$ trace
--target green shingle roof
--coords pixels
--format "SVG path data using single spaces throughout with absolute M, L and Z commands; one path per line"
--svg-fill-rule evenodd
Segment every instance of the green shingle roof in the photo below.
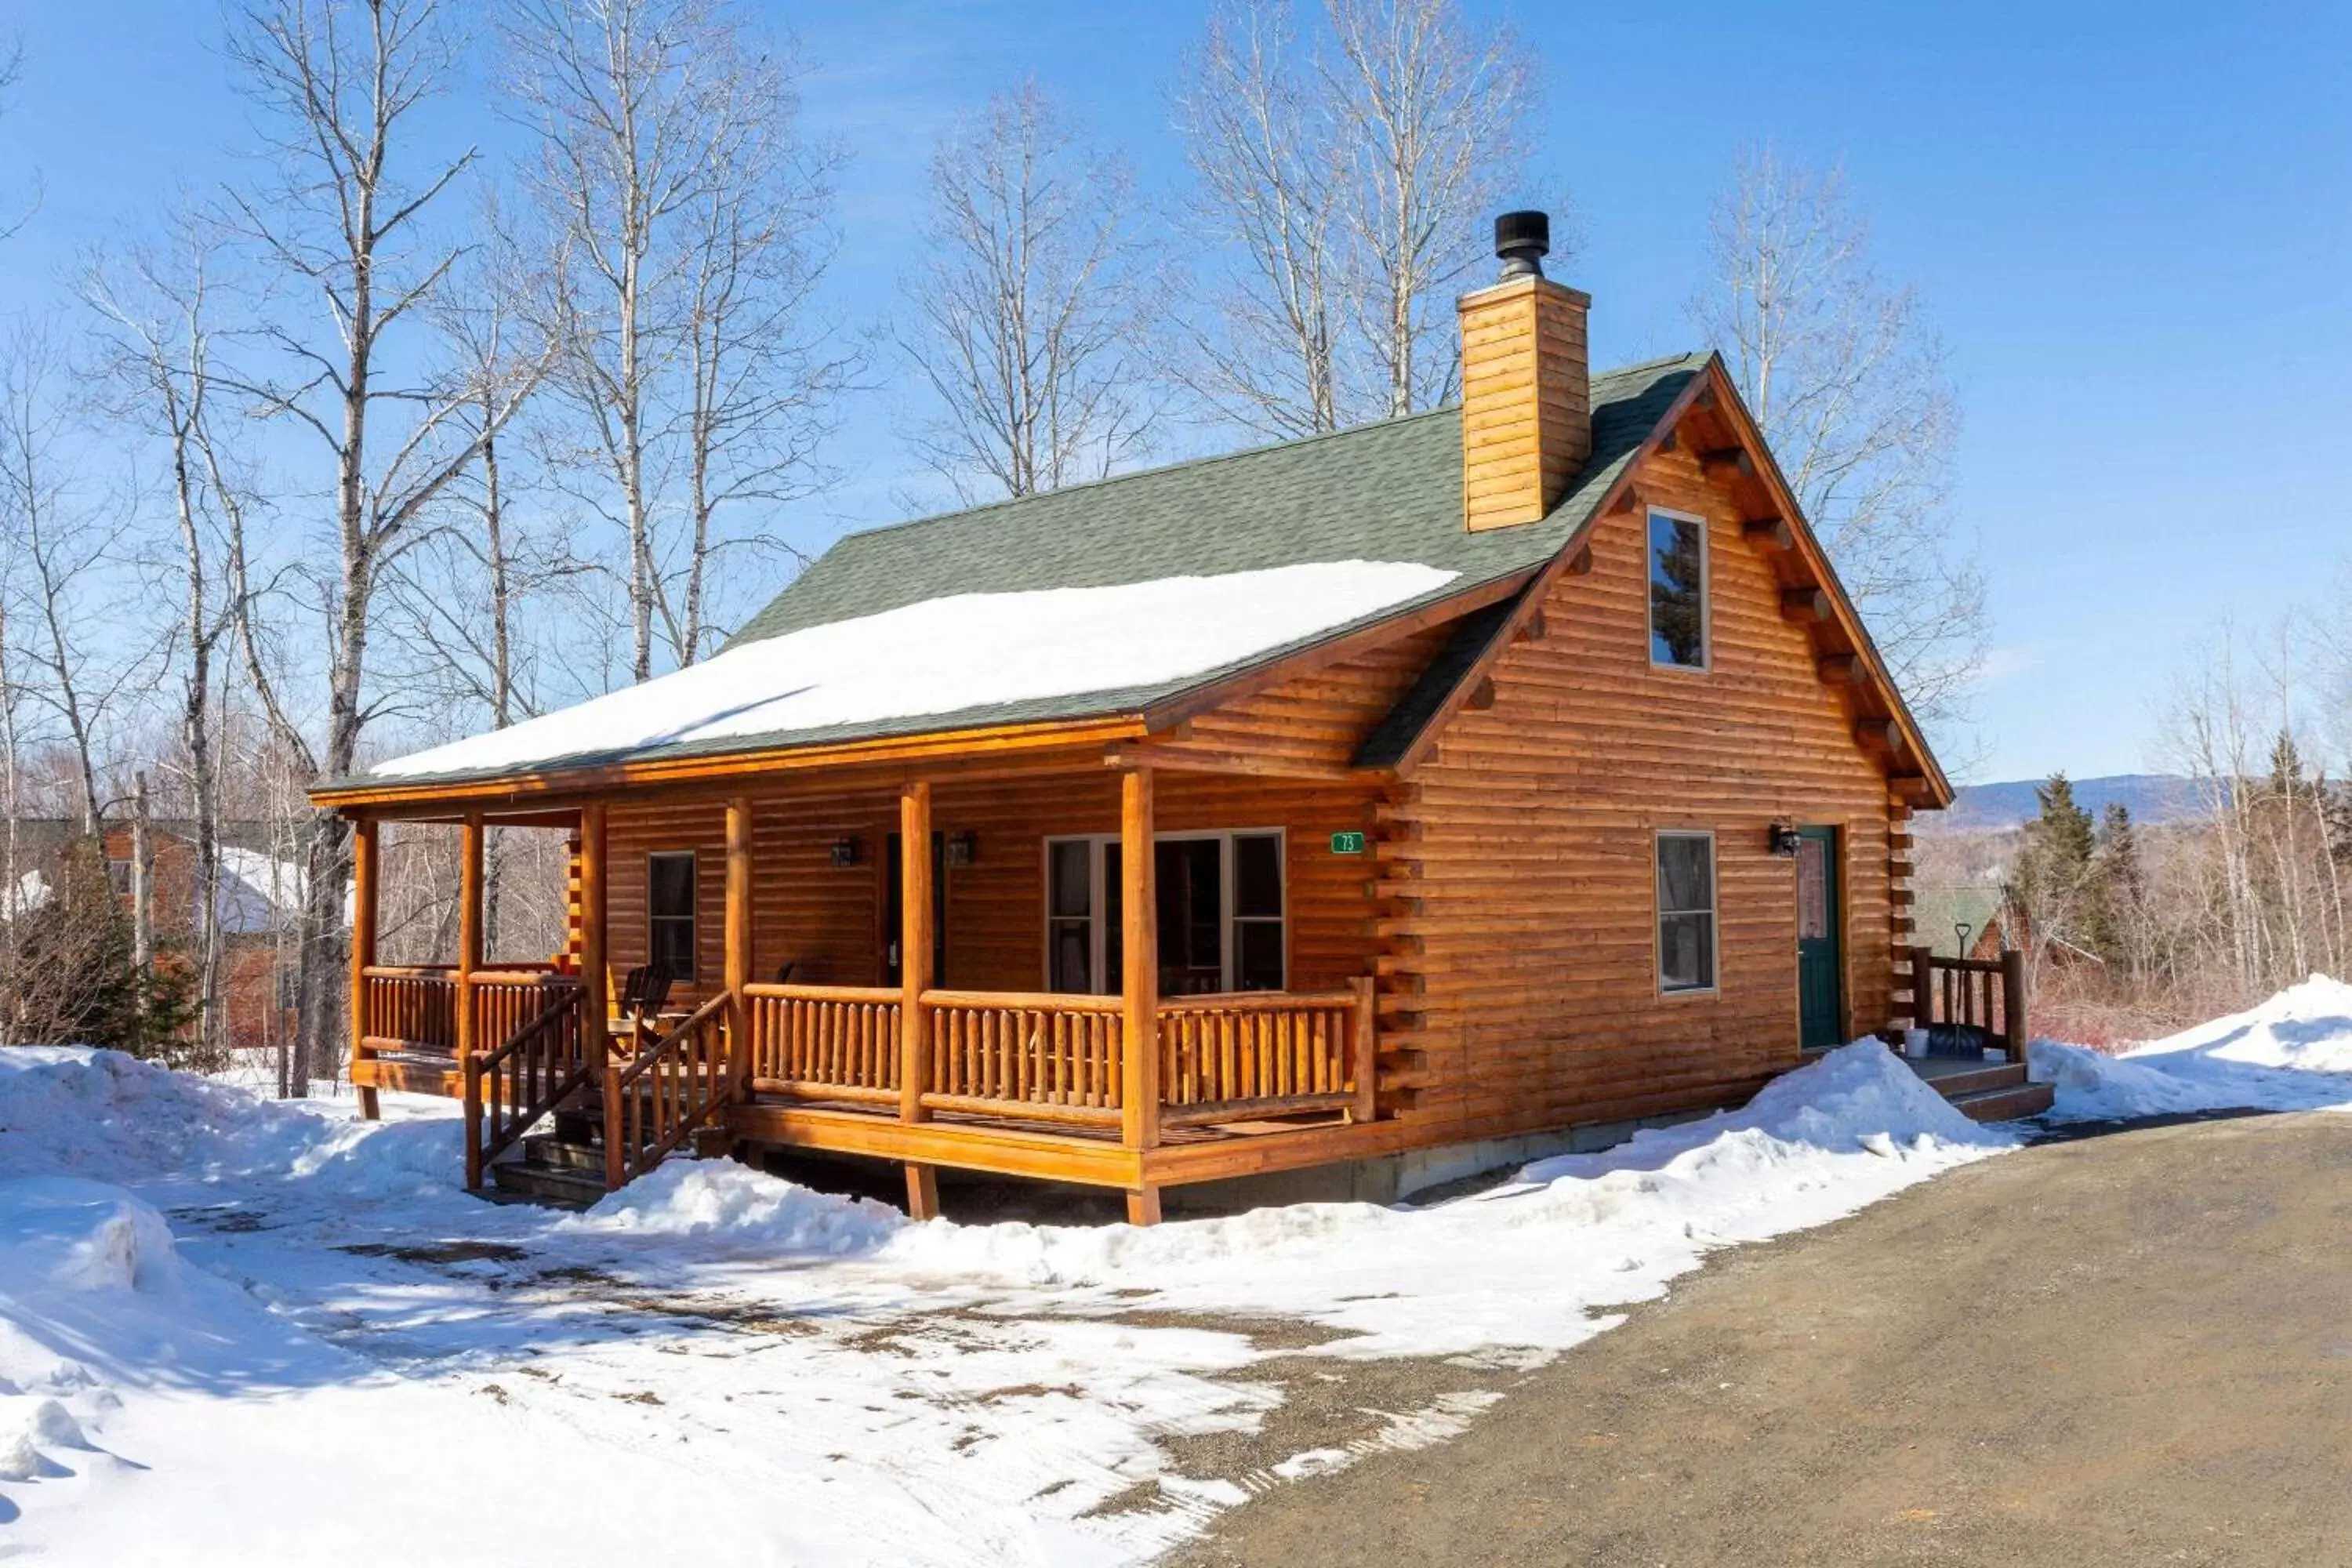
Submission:
M 1118 585 L 1342 561 L 1417 563 L 1457 574 L 1433 592 L 1228 666 L 1149 687 L 1087 692 L 824 727 L 579 752 L 540 765 L 568 768 L 877 739 L 991 725 L 1074 720 L 1132 712 L 1548 562 L 1597 507 L 1676 398 L 1706 366 L 1709 356 L 1690 353 L 1599 374 L 1592 379 L 1593 455 L 1552 514 L 1538 522 L 1473 534 L 1463 527 L 1461 413 L 1457 406 L 1233 455 L 1213 458 L 855 534 L 842 539 L 740 630 L 729 647 L 951 595 Z M 1368 753 L 1402 752 L 1485 642 L 1463 635 L 1367 743 Z M 434 784 L 493 781 L 511 769 L 433 773 Z
M 851 535 L 842 540 L 739 631 L 731 646 L 950 595 L 1108 585 L 1340 560 L 1412 561 L 1461 574 L 1444 597 L 1549 560 L 1610 488 L 1676 396 L 1707 363 L 1705 354 L 1684 354 L 1598 375 L 1593 379 L 1594 456 L 1550 517 L 1538 523 L 1472 534 L 1463 527 L 1461 416 L 1458 406 L 1244 452 L 1186 463 Z

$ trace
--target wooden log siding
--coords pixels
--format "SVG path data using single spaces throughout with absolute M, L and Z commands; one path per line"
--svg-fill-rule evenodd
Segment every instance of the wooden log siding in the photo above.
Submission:
M 1799 1059 L 1794 861 L 1769 855 L 1767 831 L 1775 821 L 1840 826 L 1847 1037 L 1885 1025 L 1892 984 L 1888 785 L 1881 767 L 1854 743 L 1851 688 L 1823 684 L 1807 629 L 1784 619 L 1771 552 L 1744 536 L 1740 513 L 1685 451 L 1647 457 L 1633 475 L 1643 501 L 1706 520 L 1710 557 L 1710 669 L 1654 670 L 1647 645 L 1646 512 L 1640 508 L 1602 516 L 1591 533 L 1592 571 L 1559 578 L 1540 606 L 1544 635 L 1507 648 L 1492 667 L 1493 705 L 1449 718 L 1430 756 L 1381 807 L 1381 1056 L 1386 1109 L 1431 1124 L 1429 1142 L 1697 1108 L 1738 1098 Z M 1655 981 L 1654 834 L 1660 828 L 1713 829 L 1717 861 L 1718 988 L 1706 994 L 1660 995 Z
M 886 837 L 898 828 L 898 793 L 880 786 L 817 794 L 814 778 L 752 789 L 752 981 L 771 985 L 782 963 L 793 963 L 792 985 L 868 987 L 881 984 Z M 975 863 L 945 868 L 946 965 L 936 984 L 966 991 L 1036 992 L 1045 985 L 1044 859 L 1047 837 L 1118 833 L 1120 782 L 1114 771 L 1095 761 L 1066 774 L 1022 779 L 942 782 L 935 787 L 931 819 L 937 832 L 974 834 Z M 1160 832 L 1276 828 L 1285 831 L 1289 988 L 1303 991 L 1336 990 L 1374 968 L 1373 858 L 1330 853 L 1333 833 L 1373 830 L 1377 785 L 1170 771 L 1157 777 L 1156 820 Z M 689 849 L 698 853 L 698 980 L 673 988 L 673 1007 L 690 1007 L 715 993 L 723 969 L 725 802 L 652 796 L 614 798 L 607 810 L 607 966 L 615 976 L 646 961 L 646 858 L 651 851 Z M 860 846 L 856 866 L 835 866 L 831 845 L 845 837 Z

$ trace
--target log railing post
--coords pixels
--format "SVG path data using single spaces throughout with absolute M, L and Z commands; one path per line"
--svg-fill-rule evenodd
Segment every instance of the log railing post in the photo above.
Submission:
M 1358 977 L 1349 983 L 1356 998 L 1352 1018 L 1352 1087 L 1355 1102 L 1349 1114 L 1351 1121 L 1361 1123 L 1377 1119 L 1377 1058 L 1375 982 L 1370 977 Z
M 1934 986 L 1933 950 L 1931 946 L 1916 945 L 1906 949 L 1911 966 L 1912 1023 L 1914 1027 L 1925 1029 L 1934 1022 Z
M 2011 1061 L 2023 1062 L 2027 1059 L 2027 1046 L 2029 1038 L 2027 982 L 2024 950 L 2012 947 L 2002 953 L 2000 974 L 2003 1002 L 2003 1028 Z
M 375 963 L 377 955 L 379 850 L 379 826 L 373 819 L 362 819 L 354 825 L 353 842 L 354 890 L 352 930 L 350 990 L 351 1059 L 355 1065 L 373 1057 L 366 1042 L 369 1033 L 367 970 Z M 362 1118 L 370 1121 L 380 1119 L 379 1089 L 371 1083 L 358 1089 L 358 1101 Z
M 1159 1146 L 1160 1101 L 1160 1068 L 1154 775 L 1149 768 L 1136 767 L 1121 774 L 1121 906 L 1122 926 L 1121 1127 L 1124 1146 L 1139 1153 Z M 1147 1225 L 1159 1219 L 1160 1196 L 1156 1186 L 1147 1183 L 1129 1192 L 1129 1222 Z
M 751 1079 L 751 1065 L 749 1007 L 744 989 L 750 983 L 752 961 L 751 810 L 750 797 L 738 795 L 728 801 L 726 822 L 725 948 L 724 980 L 730 997 L 725 1020 L 730 1077 L 737 1094 L 744 1092 Z
M 599 1072 L 609 1056 L 610 994 L 607 964 L 606 892 L 606 812 L 603 802 L 592 802 L 582 807 L 580 840 L 581 952 L 583 1014 L 581 1037 L 583 1064 Z
M 468 1189 L 479 1189 L 482 1175 L 479 1086 L 474 1069 L 473 1056 L 478 1047 L 472 977 L 482 960 L 482 902 L 484 874 L 484 816 L 478 809 L 466 812 L 462 830 L 459 900 L 459 942 L 455 980 L 455 1047 L 462 1089 L 466 1137 L 465 1181 Z
M 929 1120 L 922 1100 L 929 1087 L 929 1032 L 923 995 L 934 984 L 931 971 L 934 944 L 931 837 L 931 787 L 928 781 L 912 781 L 902 788 L 900 798 L 900 1033 L 899 1086 L 901 1120 L 909 1123 Z M 909 1162 L 906 1166 L 909 1215 L 921 1221 L 938 1214 L 936 1172 L 931 1165 Z

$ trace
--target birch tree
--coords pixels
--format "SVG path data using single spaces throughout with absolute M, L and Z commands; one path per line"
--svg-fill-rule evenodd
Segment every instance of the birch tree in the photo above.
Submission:
M 1538 82 L 1533 58 L 1507 28 L 1472 24 L 1451 0 L 1327 0 L 1312 32 L 1301 32 L 1287 0 L 1230 0 L 1212 14 L 1202 47 L 1185 60 L 1175 97 L 1178 124 L 1195 178 L 1194 219 L 1209 243 L 1181 377 L 1210 410 L 1250 429 L 1285 438 L 1418 411 L 1446 401 L 1458 386 L 1458 352 L 1450 303 L 1489 255 L 1483 224 L 1523 176 Z
M 437 0 L 265 0 L 240 14 L 226 50 L 271 153 L 269 176 L 231 195 L 236 218 L 289 307 L 265 315 L 258 330 L 275 362 L 240 383 L 264 415 L 308 437 L 331 481 L 324 507 L 332 566 L 315 577 L 315 608 L 327 625 L 323 731 L 314 746 L 262 668 L 249 582 L 236 584 L 240 632 L 273 732 L 311 780 L 350 773 L 370 717 L 369 659 L 384 574 L 488 433 L 463 428 L 464 389 L 431 373 L 426 312 L 458 253 L 430 232 L 428 217 L 476 156 L 470 149 L 435 153 L 421 109 L 451 79 L 458 44 Z M 301 1026 L 291 1055 L 289 1091 L 304 1095 L 312 1074 L 334 1071 L 340 1060 L 346 886 L 352 870 L 349 824 L 320 812 L 308 834 L 298 980 Z M 241 528 L 231 569 L 247 571 Z M 307 329 L 287 313 L 309 304 Z
M 1852 208 L 1842 171 L 1815 172 L 1788 164 L 1769 149 L 1744 155 L 1713 213 L 1707 252 L 1708 282 L 1691 308 L 1697 323 L 1717 347 L 1910 705 L 1925 723 L 1946 726 L 1959 717 L 1987 650 L 1985 582 L 1972 544 L 1959 534 L 1948 494 L 1958 411 L 1943 346 L 1915 289 L 1884 283 L 1870 267 L 1867 226 Z
M 908 296 L 918 327 L 900 334 L 901 346 L 931 391 L 937 412 L 915 431 L 918 450 L 970 502 L 989 494 L 1019 497 L 1102 476 L 1142 446 L 1153 424 L 1142 361 L 1150 286 L 1133 226 L 1131 178 L 1123 163 L 1089 144 L 1032 81 L 992 100 L 982 116 L 943 140 L 930 169 L 931 216 L 923 231 L 926 261 L 908 280 Z
M 232 626 L 216 583 L 218 549 L 201 435 L 215 411 L 214 241 L 194 219 L 180 217 L 163 245 L 136 247 L 118 261 L 100 260 L 82 282 L 82 296 L 98 320 L 120 418 L 162 447 L 178 554 L 181 608 L 177 639 L 181 651 L 178 730 L 194 842 L 192 946 L 195 1013 L 201 1058 L 211 1060 L 220 1047 L 221 874 L 217 721 L 213 700 L 221 647 Z
M 741 539 L 720 527 L 721 513 L 738 502 L 792 499 L 820 479 L 809 458 L 830 384 L 817 333 L 803 334 L 803 308 L 824 251 L 809 230 L 825 198 L 828 159 L 799 140 L 791 58 L 757 37 L 746 13 L 726 0 L 516 0 L 504 33 L 515 105 L 539 138 L 530 182 L 559 237 L 548 313 L 564 351 L 556 382 L 583 428 L 579 448 L 596 482 L 574 493 L 623 533 L 631 677 L 652 676 L 658 634 L 683 665 L 706 650 L 713 562 Z

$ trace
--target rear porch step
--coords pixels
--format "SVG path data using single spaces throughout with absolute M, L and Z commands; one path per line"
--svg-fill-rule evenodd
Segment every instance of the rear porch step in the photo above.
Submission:
M 2030 1082 L 2025 1064 L 2015 1062 L 1987 1062 L 1980 1065 L 1945 1058 L 1905 1058 L 1919 1075 L 1970 1120 L 1981 1122 L 2015 1120 L 2039 1114 L 2050 1109 L 2055 1097 L 2053 1085 Z

